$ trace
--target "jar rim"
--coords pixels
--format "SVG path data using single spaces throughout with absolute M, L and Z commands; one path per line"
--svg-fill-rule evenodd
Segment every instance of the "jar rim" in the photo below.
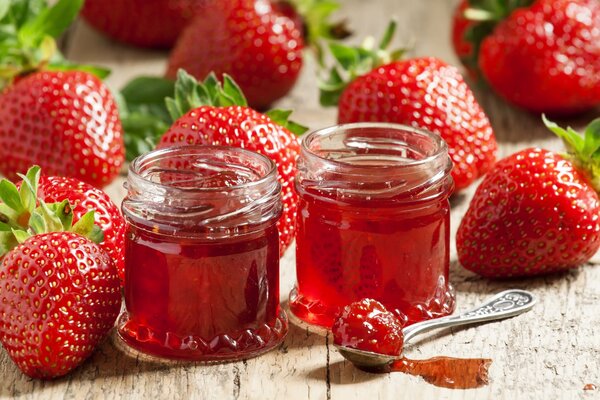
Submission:
M 173 191 L 178 191 L 184 193 L 210 193 L 221 192 L 224 190 L 252 189 L 254 187 L 264 185 L 277 178 L 277 167 L 274 161 L 270 158 L 260 153 L 238 147 L 222 145 L 178 145 L 153 150 L 137 157 L 129 164 L 128 171 L 129 177 L 155 186 Z M 208 154 L 213 154 L 218 151 L 225 151 L 234 154 L 241 154 L 261 161 L 267 166 L 266 171 L 257 179 L 242 183 L 229 186 L 186 188 L 179 187 L 150 180 L 142 173 L 144 165 L 150 162 L 168 158 L 169 156 L 180 155 L 188 156 Z
M 430 163 L 440 157 L 447 157 L 448 148 L 447 144 L 440 135 L 424 129 L 402 124 L 383 122 L 358 122 L 354 123 L 339 124 L 314 130 L 302 137 L 301 148 L 304 154 L 329 163 L 343 167 L 351 167 L 354 165 L 344 161 L 326 157 L 319 154 L 312 150 L 309 146 L 312 141 L 316 139 L 322 139 L 343 130 L 344 131 L 364 129 L 387 129 L 395 131 L 400 131 L 409 132 L 421 135 L 431 140 L 436 147 L 436 151 L 432 154 L 420 159 L 412 159 L 402 164 L 402 168 L 418 166 L 424 164 Z M 370 165 L 361 165 L 361 168 L 367 169 L 398 168 L 398 164 L 390 165 Z

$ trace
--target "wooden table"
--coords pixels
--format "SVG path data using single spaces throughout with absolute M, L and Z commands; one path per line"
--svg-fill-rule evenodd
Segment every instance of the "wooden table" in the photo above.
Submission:
M 418 359 L 438 355 L 462 357 L 487 357 L 493 359 L 490 385 L 474 390 L 452 390 L 435 387 L 416 377 L 403 374 L 375 375 L 361 372 L 345 361 L 331 346 L 332 339 L 292 324 L 285 343 L 277 349 L 261 357 L 242 362 L 216 365 L 166 364 L 143 361 L 123 350 L 114 335 L 80 368 L 65 378 L 50 382 L 32 381 L 20 373 L 4 351 L 0 351 L 0 397 L 67 399 L 97 398 L 268 399 L 453 399 L 516 398 L 549 399 L 600 398 L 600 390 L 583 391 L 589 382 L 600 386 L 600 299 L 600 257 L 575 271 L 550 277 L 513 281 L 487 281 L 463 269 L 457 264 L 453 239 L 451 280 L 457 291 L 458 309 L 468 308 L 492 293 L 510 287 L 527 288 L 538 296 L 539 304 L 528 314 L 498 323 L 429 335 L 408 350 L 408 355 Z M 445 0 L 345 0 L 343 14 L 348 17 L 359 38 L 369 33 L 380 36 L 390 15 L 397 15 L 403 39 L 415 38 L 414 55 L 432 55 L 459 65 L 450 45 L 450 19 L 456 2 Z M 114 70 L 107 82 L 115 91 L 133 76 L 141 74 L 161 74 L 165 69 L 166 53 L 139 50 L 115 44 L 94 32 L 81 22 L 71 32 L 65 43 L 67 55 L 74 60 L 105 65 Z M 512 108 L 484 88 L 475 92 L 492 121 L 500 146 L 499 156 L 504 156 L 522 148 L 537 145 L 552 149 L 561 149 L 561 143 L 542 127 L 539 117 Z M 295 108 L 295 118 L 314 129 L 335 123 L 335 109 L 320 109 L 314 76 L 314 63 L 308 62 L 296 89 L 279 106 Z M 282 300 L 284 306 L 295 275 L 294 251 L 292 247 L 282 260 Z M 474 187 L 453 199 L 452 224 L 455 231 L 474 191 Z M 107 189 L 116 202 L 120 202 L 124 193 L 121 178 Z M 579 128 L 600 113 L 596 112 L 565 122 Z

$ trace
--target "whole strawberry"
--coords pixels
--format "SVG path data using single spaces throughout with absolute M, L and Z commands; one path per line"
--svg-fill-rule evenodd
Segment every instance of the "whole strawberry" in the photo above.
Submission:
M 567 142 L 572 154 L 566 157 L 538 148 L 525 149 L 502 160 L 488 173 L 478 188 L 460 225 L 456 241 L 459 259 L 464 267 L 485 277 L 506 277 L 538 275 L 578 267 L 594 255 L 600 246 L 600 201 L 594 188 L 598 188 L 597 167 L 593 164 L 600 147 L 600 118 L 587 127 L 584 139 L 571 129 L 564 130 L 546 120 L 547 125 Z
M 73 223 L 77 223 L 89 211 L 94 210 L 95 224 L 100 227 L 104 235 L 104 241 L 99 244 L 115 263 L 122 284 L 124 280 L 124 245 L 125 221 L 118 207 L 105 192 L 75 178 L 52 176 L 41 176 L 37 192 L 38 197 L 47 203 L 53 203 L 68 200 L 71 205 L 73 214 Z
M 110 92 L 97 76 L 105 77 L 108 71 L 90 66 L 71 64 L 58 51 L 55 39 L 66 29 L 77 15 L 84 0 L 59 0 L 50 8 L 45 1 L 24 7 L 21 1 L 7 2 L 7 7 L 0 15 L 0 31 L 5 32 L 2 41 L 4 51 L 0 52 L 0 173 L 15 181 L 17 172 L 27 169 L 32 164 L 43 165 L 46 174 L 72 176 L 98 187 L 106 185 L 116 177 L 124 161 L 124 149 L 121 126 L 116 105 Z
M 2 261 L 0 268 L 0 341 L 11 358 L 22 371 L 30 377 L 46 379 L 64 375 L 83 362 L 110 331 L 120 310 L 121 298 L 118 274 L 114 263 L 110 257 L 96 242 L 101 242 L 103 238 L 101 229 L 94 225 L 94 212 L 90 211 L 72 226 L 72 208 L 67 200 L 57 203 L 48 203 L 36 198 L 34 189 L 39 179 L 39 167 L 30 168 L 19 190 L 7 180 L 0 181 L 0 224 L 4 233 L 0 250 Z
M 175 42 L 180 33 L 194 16 L 202 11 L 202 6 L 214 0 L 113 0 L 108 8 L 105 0 L 86 0 L 81 14 L 89 24 L 113 39 L 136 46 L 156 48 L 170 48 Z
M 252 108 L 263 110 L 276 100 L 287 94 L 295 84 L 303 64 L 302 50 L 308 44 L 316 44 L 319 37 L 345 36 L 345 31 L 328 26 L 324 19 L 336 9 L 336 3 L 328 0 L 296 0 L 285 2 L 265 0 L 231 0 L 211 2 L 196 16 L 182 33 L 170 55 L 167 76 L 174 79 L 179 69 L 184 69 L 198 79 L 204 79 L 210 72 L 214 72 L 219 76 L 226 73 L 232 76 L 243 90 Z M 304 32 L 304 24 L 308 30 Z
M 179 72 L 175 92 L 175 99 L 167 99 L 167 105 L 175 122 L 162 137 L 157 147 L 160 148 L 177 145 L 203 144 L 208 145 L 227 145 L 239 147 L 258 152 L 271 158 L 277 164 L 278 176 L 282 189 L 283 214 L 278 222 L 280 241 L 280 255 L 284 252 L 294 238 L 295 227 L 297 195 L 293 187 L 293 183 L 296 172 L 296 161 L 300 148 L 298 139 L 288 128 L 299 133 L 307 129 L 286 120 L 291 112 L 275 110 L 266 115 L 247 107 L 243 94 L 229 76 L 224 76 L 224 83 L 222 87 L 212 73 L 201 85 L 183 71 Z
M 519 0 L 490 8 L 489 2 L 478 0 L 469 0 L 470 7 L 463 13 L 466 17 L 475 20 L 469 30 L 465 31 L 473 43 L 474 55 L 482 75 L 495 91 L 510 102 L 531 111 L 558 114 L 573 114 L 587 110 L 600 103 L 600 15 L 600 3 L 596 0 Z
M 440 134 L 447 143 L 454 166 L 452 173 L 457 190 L 466 187 L 490 169 L 495 161 L 496 143 L 493 131 L 487 117 L 457 69 L 436 58 L 429 57 L 387 62 L 398 57 L 400 53 L 388 55 L 387 60 L 380 58 L 389 44 L 395 28 L 395 23 L 391 23 L 379 49 L 351 48 L 333 44 L 330 49 L 340 65 L 349 71 L 350 83 L 346 83 L 338 69 L 334 68 L 328 81 L 321 84 L 321 102 L 325 105 L 338 104 L 338 122 L 343 123 L 366 121 L 389 122 L 415 126 Z
M 86 72 L 74 71 L 59 72 L 49 71 L 42 71 L 33 73 L 10 84 L 0 95 L 0 173 L 15 181 L 17 172 L 26 169 L 33 164 L 40 164 L 48 175 L 71 176 L 97 187 L 103 187 L 112 181 L 118 174 L 124 161 L 124 149 L 121 125 L 116 104 L 106 86 L 95 76 Z

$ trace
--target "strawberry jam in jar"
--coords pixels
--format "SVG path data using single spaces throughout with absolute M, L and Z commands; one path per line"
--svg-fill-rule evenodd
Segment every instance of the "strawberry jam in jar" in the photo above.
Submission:
M 135 349 L 154 356 L 197 361 L 217 361 L 245 359 L 267 351 L 282 342 L 288 327 L 287 318 L 279 303 L 279 247 L 276 223 L 282 211 L 281 199 L 275 164 L 269 159 L 259 154 L 238 148 L 215 146 L 182 146 L 153 151 L 134 160 L 130 165 L 127 183 L 128 193 L 121 206 L 126 219 L 125 310 L 118 320 L 118 333 L 125 342 Z
M 303 140 L 296 181 L 299 197 L 296 244 L 297 283 L 290 295 L 290 310 L 303 321 L 329 328 L 343 307 L 362 298 L 374 298 L 409 323 L 450 314 L 455 306 L 453 290 L 448 281 L 449 265 L 450 208 L 448 199 L 454 187 L 450 173 L 452 166 L 446 144 L 439 135 L 402 125 L 374 123 L 357 123 L 331 127 L 308 134 Z

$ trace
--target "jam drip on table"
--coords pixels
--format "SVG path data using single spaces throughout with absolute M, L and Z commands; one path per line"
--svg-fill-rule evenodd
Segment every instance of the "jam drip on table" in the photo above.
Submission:
M 489 383 L 488 370 L 492 360 L 490 359 L 476 358 L 472 359 L 445 357 L 440 357 L 442 356 L 424 360 L 415 360 L 404 358 L 396 361 L 380 371 L 376 372 L 401 372 L 421 377 L 426 381 L 436 386 L 455 389 L 469 389 L 482 387 Z

